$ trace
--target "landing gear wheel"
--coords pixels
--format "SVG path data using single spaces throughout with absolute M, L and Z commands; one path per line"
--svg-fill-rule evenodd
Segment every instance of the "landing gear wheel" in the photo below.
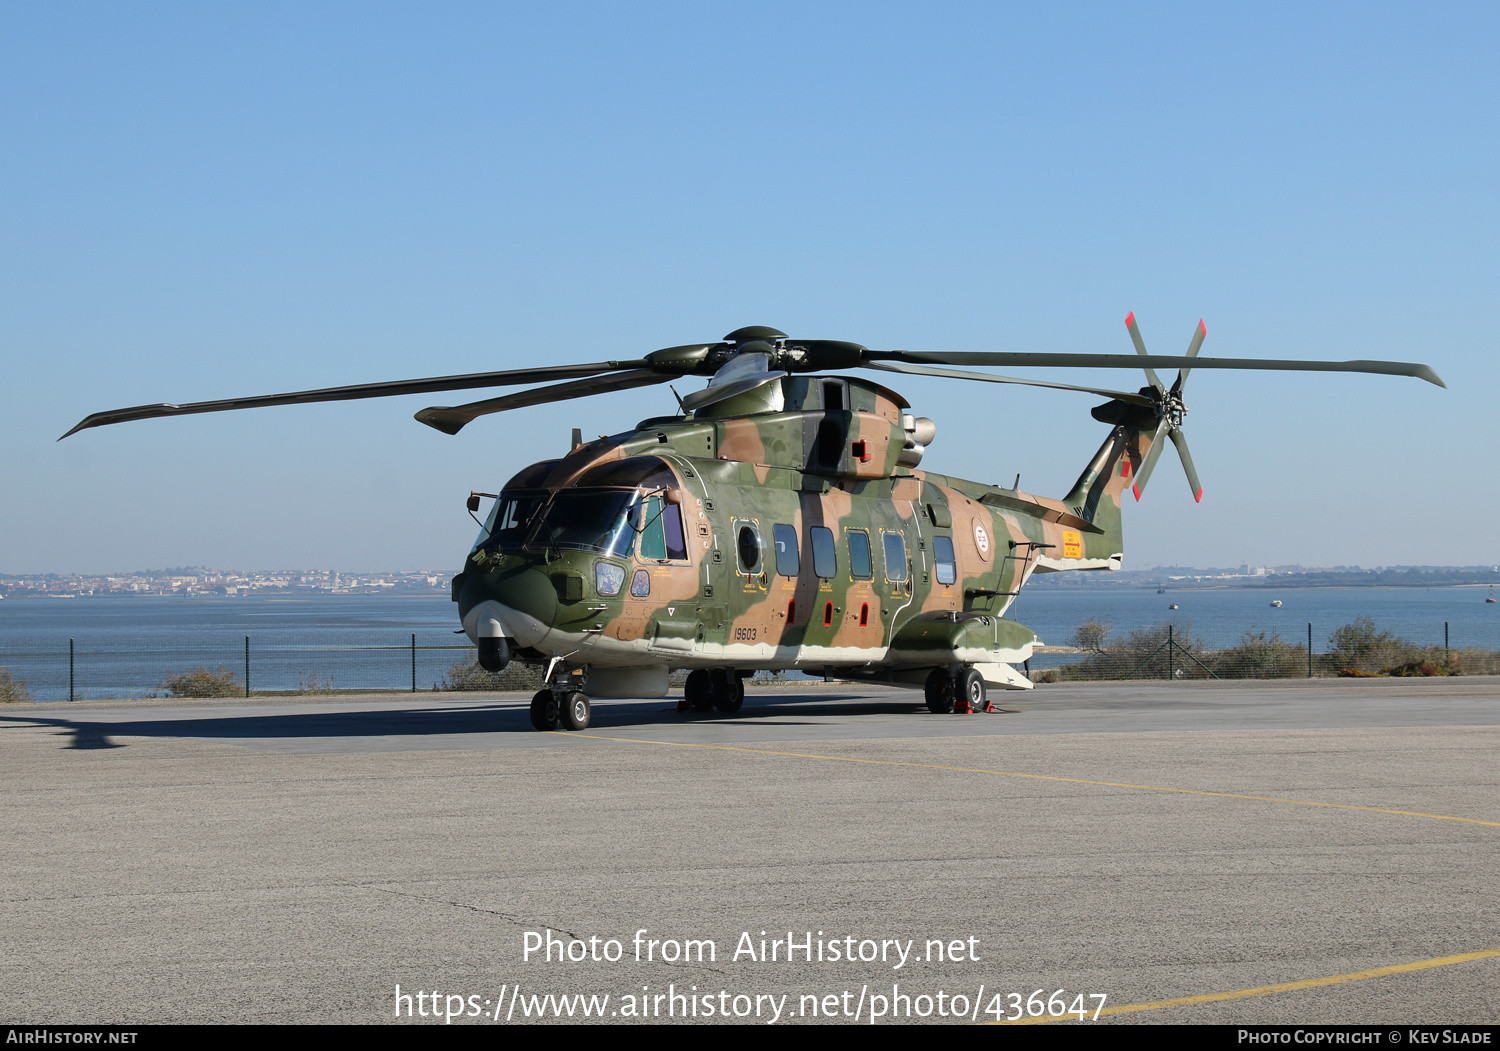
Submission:
M 683 701 L 686 707 L 679 706 L 679 710 L 708 711 L 713 707 L 710 673 L 702 668 L 689 673 L 685 684 Z
M 591 707 L 588 697 L 581 692 L 573 691 L 566 695 L 562 704 L 562 719 L 568 730 L 575 731 L 581 731 L 589 727 Z
M 714 697 L 714 706 L 721 712 L 727 714 L 737 712 L 742 706 L 745 694 L 743 680 L 736 675 L 730 675 L 726 682 L 715 682 Z
M 952 683 L 944 669 L 939 668 L 933 670 L 926 680 L 924 692 L 928 710 L 934 714 L 946 714 L 952 712 L 954 705 L 954 698 Z
M 965 713 L 979 713 L 985 711 L 986 695 L 985 684 L 982 675 L 976 669 L 969 667 L 960 672 L 954 682 L 954 691 L 956 698 L 955 709 Z
M 551 731 L 558 728 L 560 713 L 560 707 L 556 698 L 550 689 L 543 689 L 534 695 L 530 707 L 530 716 L 533 727 L 540 731 Z

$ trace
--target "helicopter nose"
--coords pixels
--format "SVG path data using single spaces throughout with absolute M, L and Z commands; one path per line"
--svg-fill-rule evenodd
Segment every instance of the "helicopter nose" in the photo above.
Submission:
M 557 591 L 548 576 L 534 569 L 526 569 L 519 572 L 503 575 L 493 588 L 493 599 L 480 605 L 491 607 L 487 614 L 496 617 L 504 627 L 506 636 L 524 647 L 538 647 L 552 628 L 557 608 Z M 465 620 L 465 629 L 471 628 L 468 622 L 472 617 L 477 622 L 469 633 L 473 638 L 482 634 L 476 613 L 482 612 L 477 606 Z

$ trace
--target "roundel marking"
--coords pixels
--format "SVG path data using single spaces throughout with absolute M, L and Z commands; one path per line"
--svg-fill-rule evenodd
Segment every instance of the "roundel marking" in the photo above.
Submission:
M 983 560 L 990 561 L 990 540 L 984 525 L 976 519 L 974 523 L 974 538 L 977 550 Z

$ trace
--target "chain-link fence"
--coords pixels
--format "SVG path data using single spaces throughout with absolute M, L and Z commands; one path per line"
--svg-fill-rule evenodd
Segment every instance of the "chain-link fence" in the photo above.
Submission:
M 219 630 L 193 636 L 180 633 L 124 639 L 63 638 L 21 646 L 0 644 L 0 703 L 30 700 L 50 701 L 179 696 L 193 697 L 469 690 L 535 690 L 542 684 L 542 668 L 515 663 L 500 673 L 483 672 L 467 639 L 436 631 L 374 633 L 366 629 L 342 638 L 321 631 L 313 643 L 302 633 L 289 630 L 240 634 Z M 1103 621 L 1087 620 L 1077 626 L 1070 646 L 1042 647 L 1026 666 L 1033 681 L 1294 678 L 1336 676 L 1500 674 L 1500 631 L 1469 628 L 1454 632 L 1446 622 L 1434 624 L 1429 637 L 1415 640 L 1397 636 L 1366 617 L 1322 633 L 1311 624 L 1293 640 L 1274 632 L 1248 630 L 1236 641 L 1215 643 L 1200 637 L 1190 624 L 1166 624 L 1113 633 Z
M 384 639 L 364 630 L 341 640 L 322 632 L 315 643 L 290 631 L 231 635 L 215 631 L 198 638 L 184 638 L 181 633 L 130 640 L 63 638 L 40 644 L 35 640 L 23 647 L 0 645 L 0 701 L 44 701 L 181 696 L 198 697 L 242 697 L 266 694 L 312 694 L 359 691 L 421 691 L 474 688 L 475 650 L 466 640 L 433 632 L 392 632 Z
M 1103 621 L 1089 620 L 1077 626 L 1070 646 L 1045 647 L 1028 663 L 1028 672 L 1035 682 L 1146 679 L 1247 679 L 1500 674 L 1500 633 L 1471 628 L 1455 633 L 1448 622 L 1434 624 L 1429 639 L 1412 640 L 1382 629 L 1373 619 L 1361 617 L 1321 635 L 1310 622 L 1301 638 L 1288 639 L 1275 631 L 1247 631 L 1235 642 L 1215 644 L 1196 635 L 1191 624 L 1143 627 L 1115 635 Z

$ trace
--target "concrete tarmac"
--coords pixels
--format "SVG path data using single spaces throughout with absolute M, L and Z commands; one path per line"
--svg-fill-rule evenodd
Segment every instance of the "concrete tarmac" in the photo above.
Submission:
M 671 701 L 598 702 L 587 732 L 532 732 L 523 696 L 437 694 L 27 705 L 0 708 L 0 760 L 8 791 L 0 822 L 0 956 L 9 1022 L 28 1024 L 199 1022 L 479 1022 L 592 1021 L 983 1022 L 1053 1007 L 1102 1013 L 1096 1023 L 1479 1024 L 1500 1018 L 1500 763 L 1500 679 L 1057 685 L 996 696 L 1005 713 L 932 716 L 909 691 L 836 685 L 753 690 L 738 716 L 678 715 Z

